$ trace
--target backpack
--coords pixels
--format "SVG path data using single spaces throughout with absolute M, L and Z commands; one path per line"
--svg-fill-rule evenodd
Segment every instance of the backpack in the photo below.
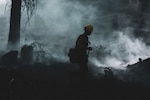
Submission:
M 70 48 L 69 53 L 68 52 L 69 59 L 71 63 L 78 63 L 78 52 L 76 48 Z

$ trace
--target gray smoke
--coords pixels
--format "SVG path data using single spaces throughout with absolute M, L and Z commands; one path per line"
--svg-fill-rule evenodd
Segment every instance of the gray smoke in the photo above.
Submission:
M 77 36 L 83 33 L 83 29 L 85 25 L 91 23 L 91 24 L 94 23 L 94 16 L 96 12 L 96 7 L 94 7 L 91 5 L 84 5 L 77 1 L 73 1 L 65 0 L 62 1 L 58 0 L 52 0 L 48 1 L 44 0 L 46 1 L 39 1 L 39 4 L 35 14 L 32 19 L 29 26 L 27 28 L 28 31 L 25 31 L 23 36 L 22 37 L 27 39 L 27 44 L 30 44 L 31 42 L 38 41 L 42 43 L 42 44 L 46 46 L 45 49 L 47 49 L 52 56 L 58 60 L 64 61 L 68 61 L 67 52 L 68 54 L 69 48 L 74 47 Z M 21 26 L 24 27 L 24 25 Z
M 108 66 L 116 68 L 121 68 L 129 64 L 132 64 L 138 61 L 138 57 L 139 58 L 147 59 L 146 58 L 150 57 L 149 50 L 150 50 L 149 45 L 148 35 L 149 31 L 148 26 L 149 28 L 149 13 L 148 15 L 149 2 L 145 0 L 144 1 L 138 0 L 105 0 L 70 0 L 38 0 L 38 4 L 37 9 L 29 23 L 26 26 L 27 16 L 24 10 L 22 14 L 21 35 L 21 45 L 28 44 L 35 42 L 39 42 L 42 44 L 42 48 L 50 54 L 55 60 L 67 62 L 69 61 L 67 55 L 69 48 L 74 47 L 76 39 L 79 35 L 83 33 L 83 29 L 86 24 L 91 24 L 95 27 L 93 33 L 90 38 L 91 46 L 94 48 L 92 52 L 90 52 L 90 63 L 91 63 L 98 67 L 103 66 Z M 5 14 L 4 18 L 8 20 L 2 20 L 3 13 L 1 15 L 1 21 L 4 21 L 4 24 L 0 23 L 0 28 L 2 31 L 0 40 L 6 42 L 1 45 L 5 45 L 7 41 L 8 30 L 9 14 Z M 5 25 L 8 28 L 6 29 L 1 28 Z M 4 9 L 4 6 L 0 6 L 0 7 Z M 144 7 L 143 5 L 148 4 Z M 6 8 L 9 10 L 9 7 Z M 7 1 L 9 0 L 2 0 Z
M 0 10 L 1 8 L 0 13 L 0 43 L 1 47 L 0 51 L 6 50 L 5 49 L 7 43 L 9 28 L 9 18 L 8 18 L 10 15 L 10 6 L 9 8 L 10 2 L 6 0 L 1 0 L 0 3 Z

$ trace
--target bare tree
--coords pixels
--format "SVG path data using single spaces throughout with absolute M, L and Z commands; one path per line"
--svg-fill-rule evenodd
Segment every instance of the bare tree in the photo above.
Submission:
M 11 0 L 12 2 L 11 10 L 10 21 L 10 28 L 8 42 L 8 49 L 18 49 L 18 48 L 20 44 L 20 28 L 21 14 L 21 10 L 23 7 L 23 10 L 26 10 L 28 16 L 27 21 L 27 23 L 30 19 L 32 15 L 34 10 L 36 7 L 37 0 Z

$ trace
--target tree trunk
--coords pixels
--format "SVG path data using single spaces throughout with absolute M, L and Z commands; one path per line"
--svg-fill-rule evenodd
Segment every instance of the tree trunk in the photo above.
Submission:
M 10 49 L 14 49 L 12 50 L 16 49 L 14 50 L 18 49 L 18 48 L 20 44 L 20 27 L 21 13 L 21 0 L 12 0 L 11 14 L 10 19 L 10 29 L 8 41 L 8 48 Z

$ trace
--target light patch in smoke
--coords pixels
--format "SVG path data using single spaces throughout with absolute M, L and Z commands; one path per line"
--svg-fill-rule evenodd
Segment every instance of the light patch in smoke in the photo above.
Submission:
M 108 66 L 118 69 L 123 69 L 125 66 L 122 65 L 122 61 L 118 61 L 120 60 L 115 58 L 111 57 L 113 58 L 109 57 L 111 58 L 106 58 L 105 60 L 105 64 Z
M 4 7 L 6 3 L 6 0 L 1 0 L 0 3 L 0 10 L 1 8 L 0 12 L 0 16 L 1 16 L 5 13 L 4 12 L 5 7 Z
M 10 12 L 6 10 L 8 10 L 8 7 L 7 7 L 10 3 L 10 1 L 8 0 L 0 0 L 0 10 L 1 8 L 0 12 L 0 16 L 6 16 L 7 12 Z
M 137 63 L 139 58 L 146 59 L 150 57 L 149 50 L 150 52 L 150 47 L 145 44 L 142 40 L 143 39 L 136 38 L 132 35 L 131 34 L 132 30 L 126 29 L 124 30 L 126 31 L 115 31 L 115 36 L 111 38 L 111 44 L 110 42 L 103 44 L 108 46 L 105 48 L 109 51 L 110 49 L 110 54 L 108 55 L 101 56 L 101 59 L 98 58 L 100 57 L 96 57 L 96 59 L 92 59 L 92 62 L 96 64 L 97 66 L 101 66 L 103 63 L 103 65 L 115 68 L 124 69 L 127 65 L 136 63 L 136 61 Z
M 130 64 L 132 64 L 136 62 L 137 62 L 138 58 L 146 59 L 146 58 L 150 57 L 149 51 L 150 49 L 148 46 L 147 47 L 143 41 L 142 43 L 142 40 L 137 39 L 133 37 L 130 34 L 130 38 L 128 34 L 121 32 L 116 33 L 118 34 L 118 37 L 114 45 L 115 45 L 117 46 L 113 46 L 116 48 L 111 47 L 115 50 L 112 50 L 112 55 L 113 55 L 122 60 L 124 60 Z
M 90 59 L 92 64 L 93 64 L 97 67 L 109 67 L 105 65 L 100 62 L 99 60 L 95 58 L 92 58 Z
M 8 33 L 9 29 L 9 21 L 10 11 L 10 7 L 9 7 L 11 3 L 11 1 L 9 0 L 0 0 L 0 44 L 1 46 L 0 51 L 4 51 L 6 47 L 7 43 L 8 35 L 9 31 Z
M 127 65 L 122 63 L 124 62 L 120 60 L 111 56 L 107 57 L 101 58 L 105 60 L 102 61 L 96 58 L 94 58 L 94 57 L 90 59 L 90 62 L 97 67 L 111 67 L 117 69 L 127 69 L 125 68 L 126 66 Z

